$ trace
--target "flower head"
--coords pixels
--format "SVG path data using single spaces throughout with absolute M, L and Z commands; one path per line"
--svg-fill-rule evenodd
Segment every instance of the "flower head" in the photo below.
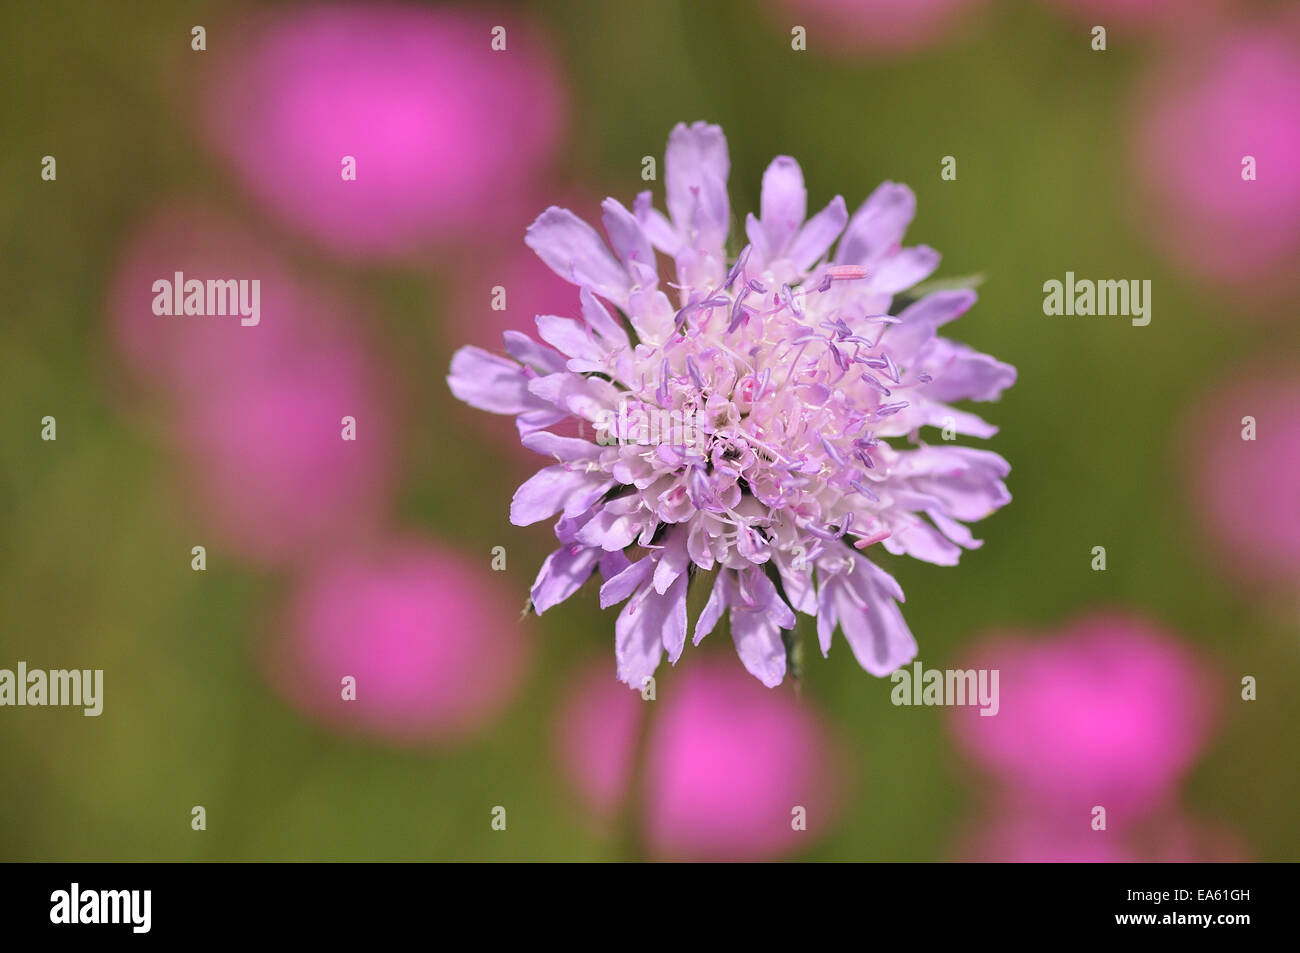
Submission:
M 605 578 L 599 597 L 604 607 L 627 601 L 615 624 L 619 678 L 638 687 L 666 655 L 675 664 L 688 638 L 687 586 L 697 571 L 715 571 L 711 594 L 691 633 L 697 645 L 727 612 L 740 660 L 767 686 L 782 682 L 788 661 L 782 631 L 794 628 L 796 610 L 815 616 L 823 655 L 838 624 L 863 668 L 881 676 L 913 658 L 917 647 L 896 604 L 904 598 L 896 582 L 861 553 L 874 544 L 937 564 L 955 564 L 962 549 L 978 547 L 963 522 L 978 520 L 1008 501 L 1005 460 L 987 450 L 923 444 L 919 431 L 926 425 L 987 438 L 996 428 L 946 403 L 958 399 L 992 400 L 1014 381 L 1015 369 L 936 334 L 939 327 L 964 313 L 976 300 L 971 290 L 936 291 L 895 309 L 895 296 L 931 275 L 940 260 L 934 249 L 899 245 L 916 203 L 910 189 L 887 181 L 850 218 L 842 197 L 806 220 L 806 194 L 799 165 L 787 156 L 775 159 L 764 174 L 759 217 L 746 217 L 747 243 L 733 260 L 726 252 L 730 221 L 727 145 L 720 127 L 698 123 L 673 129 L 665 157 L 667 216 L 642 192 L 631 210 L 608 198 L 601 215 L 612 252 L 594 229 L 563 208 L 548 208 L 528 230 L 526 242 L 553 270 L 578 287 L 581 319 L 538 315 L 540 343 L 519 332 L 504 335 L 508 358 L 467 346 L 454 355 L 449 382 L 454 395 L 481 409 L 516 416 L 523 445 L 556 460 L 519 487 L 511 506 L 511 522 L 523 526 L 561 514 L 554 530 L 562 546 L 546 560 L 532 589 L 533 608 L 540 613 L 569 597 L 597 570 Z M 676 280 L 661 289 L 655 250 L 673 259 Z
M 457 241 L 498 233 L 534 204 L 528 199 L 563 137 L 569 109 L 564 79 L 544 33 L 519 11 L 504 11 L 482 4 L 428 6 L 375 0 L 365 3 L 285 4 L 256 12 L 230 26 L 239 44 L 215 44 L 199 110 L 204 137 L 262 209 L 279 222 L 341 257 L 372 260 L 408 256 L 432 241 Z M 491 50 L 489 37 L 508 23 L 508 54 Z

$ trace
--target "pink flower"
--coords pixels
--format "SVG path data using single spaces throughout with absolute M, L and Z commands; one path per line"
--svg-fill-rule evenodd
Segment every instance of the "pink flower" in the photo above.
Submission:
M 839 807 L 833 743 L 822 721 L 788 692 L 767 692 L 733 667 L 708 658 L 659 688 L 656 701 L 645 701 L 592 674 L 583 678 L 560 722 L 561 762 L 588 806 L 607 817 L 626 799 L 632 779 L 637 740 L 650 705 L 657 706 L 646 742 L 646 762 L 639 820 L 650 852 L 658 858 L 698 860 L 758 860 L 804 850 L 831 825 Z
M 1189 18 L 1201 19 L 1223 5 L 1223 0 L 1049 0 L 1050 4 L 1071 14 L 1075 20 L 1112 29 L 1116 26 L 1145 28 L 1158 26 L 1171 29 L 1184 29 Z
M 153 398 L 167 398 L 166 435 L 181 451 L 186 486 L 209 542 L 258 565 L 273 566 L 303 558 L 325 545 L 359 539 L 382 522 L 393 482 L 390 438 L 394 425 L 381 374 L 357 330 L 357 312 L 335 288 L 312 282 L 231 219 L 198 205 L 170 205 L 151 216 L 128 245 L 108 298 L 114 339 L 134 382 L 143 385 Z M 174 283 L 179 272 L 183 283 L 233 280 L 258 287 L 258 322 L 246 325 L 241 314 L 155 314 L 155 281 Z M 356 439 L 343 439 L 350 426 Z
M 781 683 L 786 670 L 785 632 L 795 627 L 794 609 L 817 617 L 820 649 L 827 654 L 837 624 L 865 670 L 883 676 L 914 657 L 916 646 L 897 606 L 903 594 L 893 579 L 859 551 L 873 545 L 945 566 L 978 544 L 964 524 L 987 516 L 1009 500 L 1006 461 L 988 450 L 923 443 L 922 427 L 987 437 L 996 429 L 950 402 L 995 399 L 1015 380 L 1015 369 L 937 334 L 974 304 L 974 291 L 945 291 L 897 300 L 936 269 L 940 255 L 926 246 L 901 247 L 916 201 L 907 187 L 886 182 L 850 217 L 842 197 L 808 219 L 802 174 L 795 160 L 779 156 L 764 175 L 760 216 L 746 219 L 747 245 L 733 263 L 724 252 L 730 221 L 727 145 L 720 128 L 700 123 L 673 129 L 665 163 L 668 216 L 652 208 L 649 191 L 639 195 L 632 212 L 612 198 L 602 206 L 613 253 L 594 230 L 567 210 L 551 207 L 528 230 L 526 241 L 555 272 L 580 287 L 581 320 L 547 314 L 536 318 L 541 344 L 521 333 L 506 332 L 508 359 L 471 346 L 456 352 L 448 380 L 454 395 L 475 407 L 516 418 L 523 445 L 555 461 L 517 489 L 510 521 L 526 526 L 561 514 L 555 530 L 561 546 L 545 561 L 531 592 L 539 614 L 568 598 L 599 568 L 602 607 L 627 601 L 615 624 L 619 679 L 636 688 L 655 670 L 665 653 L 676 664 L 687 639 L 686 589 L 695 571 L 718 571 L 692 637 L 697 645 L 726 613 L 738 654 L 747 669 L 768 687 Z M 673 258 L 676 268 L 677 309 L 659 285 L 655 248 Z M 595 441 L 551 429 L 579 424 Z
M 1215 681 L 1201 661 L 1169 633 L 1137 616 L 1098 614 L 1077 620 L 1046 641 L 1007 636 L 983 641 L 963 667 L 1000 671 L 1000 711 L 993 717 L 982 716 L 976 708 L 953 707 L 949 725 L 964 752 L 994 779 L 1002 802 L 1015 810 L 1063 824 L 1088 823 L 1094 806 L 1105 807 L 1109 829 L 1121 828 L 1165 805 L 1207 743 L 1219 705 Z
M 212 146 L 230 161 L 244 186 L 278 219 L 340 254 L 364 258 L 406 253 L 431 238 L 461 242 L 481 235 L 496 214 L 504 220 L 554 153 L 566 122 L 566 101 L 558 71 L 539 31 L 517 11 L 441 8 L 377 2 L 289 7 L 259 15 L 240 26 L 238 44 L 223 44 L 205 99 L 207 134 Z M 493 28 L 504 27 L 506 50 L 492 50 Z M 355 158 L 355 179 L 343 178 L 345 157 Z
M 1218 35 L 1205 48 L 1193 47 L 1152 78 L 1139 100 L 1134 141 L 1136 166 L 1152 208 L 1143 210 L 1154 238 L 1177 261 L 1194 274 L 1234 285 L 1293 285 L 1294 261 L 1300 250 L 1300 166 L 1293 160 L 1300 148 L 1300 115 L 1293 104 L 1300 99 L 1300 29 L 1293 18 L 1275 28 L 1253 27 Z
M 779 13 L 783 26 L 787 20 L 790 29 L 796 24 L 807 27 L 809 50 L 828 49 L 835 53 L 848 54 L 864 51 L 911 51 L 946 40 L 977 9 L 983 5 L 983 0 L 779 0 L 774 5 L 774 13 Z
M 960 835 L 955 859 L 960 861 L 1006 863 L 1135 863 L 1139 858 L 1121 834 L 1109 830 L 1099 831 L 1091 829 L 1089 815 L 1038 814 L 1011 809 L 981 817 L 969 823 Z
M 639 736 L 645 713 L 642 706 L 658 702 L 645 702 L 608 677 L 608 670 L 603 665 L 592 667 L 575 675 L 566 692 L 567 702 L 557 720 L 557 746 L 562 769 L 583 800 L 585 808 L 604 821 L 611 820 L 626 802 L 635 764 Z
M 135 383 L 183 399 L 203 399 L 212 393 L 241 387 L 245 382 L 273 376 L 285 362 L 322 347 L 350 346 L 341 328 L 348 315 L 335 290 L 309 283 L 278 253 L 236 220 L 200 202 L 171 202 L 151 211 L 135 228 L 117 264 L 107 302 L 112 337 Z M 226 315 L 156 314 L 154 282 L 173 282 L 178 271 L 185 281 L 257 280 L 259 312 L 257 325 L 245 326 L 232 307 Z
M 226 548 L 255 563 L 272 566 L 308 558 L 323 546 L 358 542 L 382 524 L 393 484 L 390 438 L 393 429 L 373 370 L 358 351 L 341 348 L 287 362 L 274 376 L 250 378 L 240 386 L 214 392 L 209 399 L 182 405 L 175 421 L 173 441 L 186 452 L 187 481 L 208 532 Z M 347 429 L 355 429 L 355 440 L 343 439 Z
M 1176 808 L 1143 822 L 1137 829 L 1093 831 L 1089 816 L 1042 815 L 995 809 L 993 813 L 969 824 L 959 845 L 956 859 L 976 862 L 1029 863 L 1236 862 L 1248 859 L 1248 850 L 1234 833 L 1220 825 L 1193 818 Z
M 1300 482 L 1296 476 L 1296 463 L 1300 458 L 1300 378 L 1289 371 L 1277 371 L 1261 368 L 1241 377 L 1241 382 L 1206 394 L 1189 413 L 1184 428 L 1184 452 L 1189 465 L 1185 468 L 1199 513 L 1215 544 L 1212 553 L 1218 566 L 1231 575 L 1254 584 L 1290 583 L 1293 587 L 1300 576 Z
M 486 567 L 475 565 L 455 552 L 423 542 L 394 541 L 375 549 L 328 556 L 297 579 L 268 658 L 272 680 L 299 709 L 341 731 L 412 745 L 458 742 L 481 730 L 498 717 L 515 693 L 527 659 L 528 645 L 507 593 Z M 345 679 L 353 679 L 355 700 L 347 700 Z

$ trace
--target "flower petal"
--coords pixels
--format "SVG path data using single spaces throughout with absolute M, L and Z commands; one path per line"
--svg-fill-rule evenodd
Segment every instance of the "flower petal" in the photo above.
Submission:
M 739 607 L 732 605 L 730 613 L 730 621 L 732 636 L 738 655 L 748 671 L 768 687 L 774 687 L 782 682 L 786 669 L 786 652 L 780 628 L 764 610 Z
M 917 645 L 896 603 L 882 592 L 873 588 L 867 599 L 866 608 L 860 608 L 843 594 L 838 600 L 838 615 L 840 626 L 858 662 L 865 671 L 882 678 L 916 657 Z
M 819 212 L 803 226 L 786 254 L 793 264 L 801 270 L 807 270 L 828 250 L 844 229 L 848 216 L 844 199 L 840 196 L 836 196 L 827 207 Z
M 729 603 L 730 581 L 730 570 L 720 570 L 716 578 L 708 600 L 697 620 L 693 636 L 693 644 L 697 645 L 713 630 Z
M 936 338 L 926 353 L 925 369 L 934 379 L 923 388 L 927 397 L 944 402 L 966 399 L 981 401 L 997 400 L 1003 391 L 1015 382 L 1017 375 L 1015 368 L 964 345 L 944 338 Z
M 544 407 L 543 403 L 528 391 L 528 380 L 521 366 L 506 358 L 473 346 L 466 346 L 454 353 L 447 382 L 454 396 L 476 408 L 499 414 L 518 414 Z
M 730 209 L 726 186 L 730 168 L 726 139 L 720 126 L 697 122 L 688 127 L 681 123 L 671 131 L 665 158 L 666 203 L 673 223 L 692 248 L 719 253 L 725 242 L 730 222 Z
M 542 213 L 526 232 L 525 241 L 556 274 L 573 284 L 588 288 L 620 305 L 626 302 L 630 284 L 626 270 L 610 252 L 595 230 L 568 210 L 552 206 Z
M 903 249 L 876 262 L 875 267 L 867 280 L 873 292 L 892 295 L 912 287 L 931 275 L 937 269 L 941 257 L 938 252 L 927 246 L 922 245 Z
M 602 220 L 611 245 L 618 256 L 624 263 L 638 262 L 653 267 L 655 263 L 655 257 L 650 242 L 636 218 L 623 205 L 613 198 L 606 198 L 602 204 Z
M 510 519 L 512 524 L 520 526 L 530 525 L 548 517 L 565 508 L 571 497 L 585 498 L 607 483 L 613 485 L 603 473 L 588 473 L 583 470 L 570 470 L 566 465 L 556 465 L 545 468 L 534 475 L 517 489 L 511 502 Z
M 782 257 L 806 218 L 807 195 L 802 172 L 796 160 L 787 156 L 778 156 L 772 161 L 763 175 L 760 208 L 760 220 L 767 238 L 767 249 L 769 260 Z
M 617 669 L 619 679 L 632 687 L 640 688 L 658 666 L 663 654 L 663 634 L 666 628 L 677 626 L 677 605 L 676 592 L 661 596 L 646 585 L 636 593 L 622 610 L 615 624 Z M 681 623 L 684 631 L 685 619 L 684 593 L 680 601 Z
M 551 553 L 544 562 L 530 591 L 531 600 L 534 610 L 540 615 L 550 608 L 562 602 L 574 593 L 589 579 L 596 567 L 601 551 L 590 547 L 566 546 Z
M 850 219 L 835 257 L 836 263 L 865 265 L 884 255 L 900 243 L 915 214 L 916 202 L 914 193 L 907 186 L 886 181 L 873 192 Z

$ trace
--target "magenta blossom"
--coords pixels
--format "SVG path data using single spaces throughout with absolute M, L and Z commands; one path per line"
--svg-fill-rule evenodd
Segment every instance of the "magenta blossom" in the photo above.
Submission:
M 1087 820 L 1094 805 L 1106 807 L 1111 828 L 1126 827 L 1167 807 L 1184 777 L 1202 755 L 1215 726 L 1219 707 L 1215 673 L 1172 634 L 1139 616 L 1106 611 L 1080 618 L 1046 641 L 1006 637 L 983 640 L 964 667 L 1000 671 L 1000 709 L 997 717 L 982 717 L 975 708 L 953 707 L 949 724 L 963 751 L 990 775 L 1005 807 L 1045 818 L 1054 815 Z
M 1250 852 L 1235 832 L 1219 823 L 1196 818 L 1175 806 L 1152 817 L 1133 830 L 1093 830 L 1090 815 L 1045 815 L 1000 805 L 989 815 L 972 820 L 957 847 L 955 859 L 962 861 L 1028 863 L 1237 862 L 1249 859 Z
M 810 36 L 810 48 L 847 56 L 867 52 L 909 52 L 940 43 L 959 31 L 984 5 L 982 0 L 778 0 L 773 5 L 774 18 L 783 26 L 806 25 Z
M 620 810 L 632 809 L 648 850 L 657 858 L 681 860 L 760 860 L 806 849 L 836 821 L 843 800 L 839 793 L 849 779 L 836 768 L 842 760 L 838 742 L 816 711 L 797 701 L 789 690 L 768 692 L 733 666 L 714 657 L 701 659 L 666 688 L 660 701 L 648 702 L 593 673 L 583 673 L 572 685 L 557 727 L 561 768 L 580 797 L 585 816 L 607 822 Z M 645 771 L 635 772 L 638 742 L 644 735 Z M 663 706 L 647 727 L 643 724 L 651 706 Z
M 1295 461 L 1300 459 L 1300 378 L 1288 369 L 1260 366 L 1246 368 L 1233 384 L 1219 387 L 1203 396 L 1186 416 L 1183 454 L 1190 464 L 1184 468 L 1202 521 L 1215 545 L 1209 548 L 1218 567 L 1243 583 L 1294 586 L 1300 575 L 1300 483 L 1295 476 Z
M 1048 0 L 1052 5 L 1065 11 L 1077 21 L 1126 28 L 1155 28 L 1186 30 L 1191 25 L 1199 23 L 1214 13 L 1216 7 L 1222 6 L 1221 0 Z
M 529 644 L 513 621 L 494 574 L 451 549 L 422 541 L 398 538 L 379 541 L 372 547 L 324 556 L 297 579 L 277 629 L 278 637 L 268 642 L 266 660 L 269 677 L 298 708 L 339 731 L 415 746 L 452 744 L 468 739 L 499 717 L 514 696 L 527 666 Z
M 831 826 L 840 805 L 835 793 L 843 781 L 834 766 L 839 759 L 833 738 L 813 709 L 799 703 L 789 690 L 769 694 L 733 667 L 708 658 L 686 672 L 661 703 L 664 707 L 647 740 L 644 821 L 647 844 L 654 855 L 663 859 L 748 860 L 778 856 L 804 848 Z
M 1300 146 L 1300 113 L 1294 106 L 1300 95 L 1300 16 L 1293 15 L 1274 23 L 1216 31 L 1206 45 L 1194 45 L 1151 76 L 1143 88 L 1135 109 L 1134 160 L 1149 207 L 1142 216 L 1156 242 L 1189 273 L 1247 291 L 1248 297 L 1269 300 L 1295 285 L 1295 261 L 1300 252 L 1300 165 L 1292 160 Z
M 242 185 L 276 218 L 339 255 L 352 258 L 381 258 L 410 253 L 431 240 L 464 241 L 504 224 L 552 159 L 567 124 L 567 92 L 544 34 L 518 11 L 381 2 L 281 5 L 241 21 L 228 34 L 239 38 L 216 49 L 201 109 L 206 139 L 231 164 Z M 506 48 L 492 48 L 495 34 Z
M 725 251 L 730 221 L 727 144 L 720 127 L 698 123 L 673 129 L 666 155 L 667 216 L 652 208 L 650 192 L 640 194 L 631 210 L 607 198 L 602 216 L 613 254 L 594 229 L 563 208 L 549 207 L 528 230 L 526 241 L 553 270 L 580 288 L 581 319 L 538 315 L 539 343 L 519 332 L 504 335 L 508 359 L 471 346 L 454 355 L 449 382 L 454 395 L 477 408 L 515 416 L 524 446 L 556 460 L 517 489 L 510 521 L 525 526 L 561 514 L 554 530 L 562 546 L 546 560 L 531 591 L 539 614 L 570 596 L 599 568 L 602 607 L 627 601 L 615 624 L 618 677 L 636 687 L 655 671 L 665 651 L 675 664 L 688 637 L 687 588 L 696 571 L 715 571 L 711 594 L 692 631 L 696 644 L 728 613 L 732 637 L 745 667 L 768 687 L 781 683 L 788 665 L 783 630 L 794 629 L 794 609 L 815 616 L 823 655 L 838 624 L 865 670 L 883 676 L 913 658 L 917 646 L 896 604 L 904 596 L 895 581 L 861 553 L 872 544 L 938 564 L 955 565 L 962 549 L 979 546 L 963 523 L 983 518 L 1008 501 L 1005 460 L 990 451 L 922 442 L 921 427 L 988 437 L 996 428 L 947 402 L 994 399 L 1015 380 L 1015 369 L 938 335 L 938 328 L 967 311 L 977 296 L 970 290 L 940 291 L 904 303 L 894 298 L 934 272 L 940 255 L 926 246 L 900 247 L 916 201 L 907 187 L 886 182 L 851 217 L 840 197 L 806 221 L 806 193 L 799 165 L 787 156 L 775 159 L 764 175 L 760 215 L 746 219 L 747 244 L 733 261 Z M 659 285 L 655 248 L 674 260 L 676 305 Z M 561 436 L 548 429 L 577 420 L 581 436 Z

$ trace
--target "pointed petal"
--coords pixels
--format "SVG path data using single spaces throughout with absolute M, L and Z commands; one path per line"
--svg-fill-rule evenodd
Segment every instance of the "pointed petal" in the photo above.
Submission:
M 600 589 L 599 598 L 601 608 L 607 608 L 626 599 L 649 577 L 654 563 L 648 558 L 644 558 L 634 563 L 631 563 L 618 574 L 610 578 Z
M 726 140 L 719 126 L 697 122 L 688 127 L 681 123 L 671 131 L 665 158 L 666 203 L 673 223 L 692 249 L 717 252 L 723 247 L 729 227 L 730 209 L 726 186 L 729 173 L 729 159 Z
M 647 586 L 637 592 L 624 607 L 615 623 L 617 668 L 619 679 L 632 687 L 640 688 L 646 678 L 653 674 L 663 656 L 662 634 L 669 620 L 672 603 L 668 597 L 659 595 Z
M 859 664 L 869 673 L 879 677 L 887 675 L 916 657 L 917 645 L 896 603 L 881 592 L 873 592 L 864 610 L 842 595 L 838 600 L 840 626 Z
M 613 198 L 606 198 L 602 204 L 602 221 L 614 251 L 624 263 L 638 262 L 653 267 L 656 261 L 650 242 L 636 218 L 623 205 Z
M 561 464 L 542 469 L 517 489 L 512 500 L 510 512 L 510 522 L 519 526 L 529 525 L 551 516 L 565 507 L 571 497 L 584 497 L 595 490 L 608 480 L 602 473 L 590 474 L 582 470 L 571 470 Z
M 662 632 L 662 643 L 671 664 L 675 664 L 683 652 L 687 630 L 687 618 L 686 603 L 688 587 L 688 578 L 683 573 L 660 597 L 667 603 Z
M 532 587 L 530 594 L 534 610 L 540 615 L 548 609 L 564 601 L 581 587 L 590 577 L 595 568 L 601 551 L 593 548 L 573 546 L 565 546 L 551 553 L 544 562 Z
M 722 613 L 728 606 L 730 586 L 729 577 L 729 570 L 722 569 L 716 578 L 708 600 L 696 623 L 693 638 L 693 644 L 698 645 L 702 639 L 712 631 L 721 617 Z
M 763 175 L 760 205 L 760 216 L 763 228 L 768 238 L 768 251 L 771 258 L 782 257 L 806 218 L 807 195 L 802 172 L 796 160 L 787 156 L 778 156 L 772 161 Z
M 1018 373 L 1014 367 L 959 343 L 937 337 L 925 356 L 926 371 L 935 379 L 924 387 L 926 397 L 945 402 L 966 399 L 981 401 L 997 400 L 1003 391 L 1015 382 Z
M 454 396 L 476 408 L 500 414 L 518 414 L 545 406 L 527 390 L 528 380 L 520 365 L 504 357 L 496 355 L 477 347 L 462 347 L 454 354 L 447 382 Z
M 762 610 L 731 606 L 730 621 L 733 640 L 739 656 L 748 671 L 768 687 L 774 687 L 782 682 L 786 669 L 786 653 L 779 626 Z
M 929 246 L 922 245 L 903 249 L 877 262 L 868 280 L 872 292 L 892 295 L 912 287 L 932 274 L 938 267 L 941 255 Z
M 844 229 L 848 216 L 844 199 L 837 195 L 828 206 L 819 212 L 803 226 L 786 255 L 798 269 L 807 270 L 820 258 L 825 254 Z
M 915 196 L 907 186 L 887 181 L 881 184 L 854 214 L 849 222 L 835 257 L 837 263 L 867 265 L 899 244 L 914 216 L 916 205 Z
M 610 252 L 595 230 L 568 210 L 552 206 L 542 213 L 526 232 L 525 241 L 552 270 L 570 283 L 588 288 L 618 304 L 626 302 L 630 284 L 626 270 Z

